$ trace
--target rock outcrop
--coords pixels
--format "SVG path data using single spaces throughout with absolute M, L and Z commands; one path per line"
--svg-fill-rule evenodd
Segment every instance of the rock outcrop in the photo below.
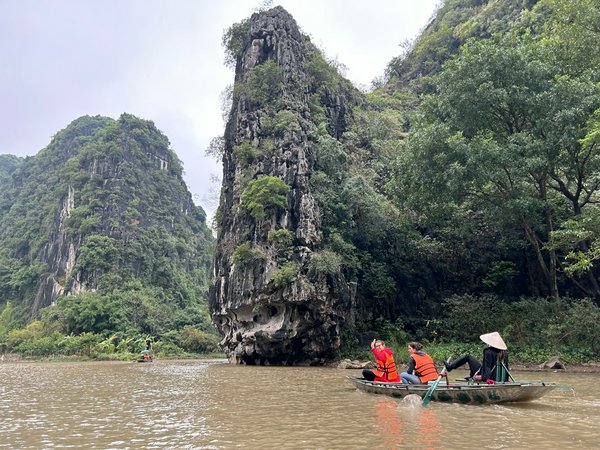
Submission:
M 182 168 L 167 139 L 152 123 L 124 113 L 118 120 L 102 117 L 82 116 L 57 134 L 46 148 L 9 169 L 3 182 L 6 196 L 0 203 L 0 246 L 4 251 L 0 256 L 0 264 L 13 268 L 15 281 L 8 283 L 0 276 L 0 306 L 4 300 L 14 301 L 31 318 L 38 317 L 40 309 L 55 303 L 60 296 L 94 292 L 104 293 L 137 279 L 145 286 L 156 285 L 163 289 L 173 289 L 182 308 L 188 300 L 183 294 L 182 282 L 174 274 L 193 274 L 196 284 L 206 283 L 210 266 L 210 250 L 213 239 L 205 221 L 204 210 L 195 206 L 182 178 Z M 28 275 L 16 277 L 21 272 Z
M 359 101 L 360 95 L 347 81 L 335 89 L 320 83 L 315 70 L 315 57 L 323 58 L 306 36 L 302 35 L 294 19 L 281 6 L 254 15 L 239 27 L 244 36 L 242 48 L 237 55 L 233 103 L 225 133 L 222 194 L 218 213 L 218 243 L 214 263 L 213 284 L 210 291 L 210 305 L 213 321 L 223 335 L 222 345 L 232 362 L 251 364 L 324 364 L 337 356 L 340 343 L 340 327 L 351 313 L 355 296 L 355 283 L 348 282 L 341 274 L 316 270 L 311 261 L 322 248 L 323 238 L 320 232 L 321 212 L 310 189 L 310 179 L 315 163 L 314 149 L 317 129 L 321 124 L 334 139 L 343 133 L 351 105 Z M 322 113 L 318 121 L 315 116 L 315 106 L 312 101 Z M 286 195 L 281 203 L 276 200 L 278 195 Z
M 564 364 L 561 362 L 559 358 L 552 358 L 541 364 L 539 366 L 540 369 L 557 369 L 564 370 L 565 368 Z

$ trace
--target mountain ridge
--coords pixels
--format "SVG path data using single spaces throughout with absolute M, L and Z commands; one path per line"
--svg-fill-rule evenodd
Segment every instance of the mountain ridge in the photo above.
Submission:
M 108 293 L 124 288 L 135 280 L 164 290 L 173 305 L 178 303 L 202 305 L 202 286 L 207 284 L 212 236 L 206 224 L 206 215 L 201 207 L 195 206 L 182 178 L 182 166 L 166 138 L 152 123 L 124 113 L 118 120 L 97 116 L 83 116 L 56 134 L 48 146 L 35 155 L 21 162 L 5 181 L 7 195 L 0 210 L 0 241 L 3 245 L 3 265 L 13 268 L 3 279 L 10 289 L 4 289 L 3 302 L 11 301 L 22 317 L 37 318 L 42 309 L 55 304 L 59 299 L 85 293 Z M 197 276 L 198 287 L 193 287 L 192 279 Z M 18 273 L 23 273 L 22 281 L 15 278 Z M 180 282 L 174 278 L 187 274 Z

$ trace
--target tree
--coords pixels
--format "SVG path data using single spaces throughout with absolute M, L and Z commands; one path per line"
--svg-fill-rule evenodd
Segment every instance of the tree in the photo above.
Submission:
M 282 74 L 280 69 L 274 60 L 270 59 L 263 63 L 254 67 L 249 73 L 247 79 L 242 83 L 237 83 L 234 87 L 234 96 L 239 93 L 254 107 L 259 108 L 268 106 L 276 101 L 281 93 Z
M 14 326 L 12 315 L 13 313 L 13 308 L 12 304 L 9 300 L 4 306 L 0 314 L 0 339 L 4 338 L 8 333 Z
M 225 31 L 222 37 L 222 44 L 225 50 L 225 64 L 227 67 L 234 68 L 238 59 L 241 55 L 244 49 L 245 42 L 247 41 L 250 30 L 250 22 L 248 18 L 231 26 Z
M 409 145 L 411 152 L 400 167 L 409 172 L 418 197 L 440 208 L 442 203 L 470 204 L 477 208 L 484 208 L 496 217 L 519 224 L 532 249 L 550 295 L 558 298 L 558 260 L 553 246 L 546 246 L 557 223 L 571 216 L 579 214 L 599 188 L 595 174 L 600 167 L 600 156 L 582 143 L 588 118 L 600 104 L 600 93 L 589 77 L 566 75 L 560 65 L 544 47 L 527 40 L 506 37 L 497 41 L 474 42 L 464 46 L 460 55 L 448 63 L 438 80 L 438 93 L 430 97 L 422 106 L 420 121 Z
M 597 81 L 597 75 L 600 68 L 600 48 L 597 44 L 600 37 L 600 9 L 597 0 L 543 0 L 538 2 L 531 14 L 525 22 L 527 26 L 539 31 L 538 39 L 550 50 L 555 58 L 560 61 L 567 74 L 578 75 L 588 71 L 595 72 Z
M 57 305 L 64 318 L 65 334 L 73 333 L 78 334 L 90 331 L 97 333 L 112 332 L 119 329 L 119 325 L 122 321 L 122 310 L 121 306 L 107 300 L 97 293 L 87 293 L 74 296 L 60 298 Z
M 286 195 L 290 188 L 286 183 L 277 177 L 271 176 L 264 176 L 250 182 L 248 187 L 242 194 L 241 199 L 244 206 L 253 218 L 260 221 L 266 218 L 269 211 L 273 211 L 279 208 L 285 208 L 287 201 Z

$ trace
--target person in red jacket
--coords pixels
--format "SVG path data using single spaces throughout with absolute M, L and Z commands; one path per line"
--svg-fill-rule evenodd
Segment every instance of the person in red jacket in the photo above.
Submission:
M 406 346 L 410 356 L 406 372 L 401 372 L 401 381 L 405 384 L 412 384 L 425 383 L 437 379 L 438 373 L 433 361 L 429 355 L 422 351 L 423 347 L 421 343 L 417 342 L 411 342 Z
M 363 369 L 363 377 L 369 381 L 392 382 L 399 382 L 400 378 L 397 372 L 396 365 L 394 361 L 392 350 L 390 348 L 386 347 L 383 341 L 374 339 L 371 343 L 371 348 L 377 363 L 377 369 L 375 370 Z

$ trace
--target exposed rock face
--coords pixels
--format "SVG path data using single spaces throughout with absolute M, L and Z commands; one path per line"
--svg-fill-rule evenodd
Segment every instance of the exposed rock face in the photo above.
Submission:
M 104 292 L 130 280 L 139 279 L 145 285 L 157 284 L 167 288 L 178 281 L 165 272 L 166 256 L 173 270 L 209 272 L 209 249 L 212 238 L 206 225 L 204 212 L 194 204 L 181 175 L 182 168 L 166 137 L 149 122 L 124 113 L 119 120 L 96 116 L 79 118 L 55 136 L 49 146 L 25 161 L 6 178 L 6 198 L 0 204 L 0 241 L 7 250 L 6 255 L 0 255 L 0 263 L 29 267 L 31 281 L 26 280 L 12 292 L 0 289 L 0 305 L 5 298 L 26 303 L 30 318 L 37 317 L 40 309 L 53 304 L 61 295 L 73 295 L 88 292 Z M 169 254 L 165 240 L 175 247 Z
M 375 369 L 376 365 L 371 361 L 367 361 L 353 360 L 345 359 L 340 361 L 336 368 L 341 369 L 354 369 L 352 370 L 361 369 Z
M 553 358 L 539 365 L 540 370 L 541 369 L 565 369 L 565 367 L 563 363 L 557 358 Z
M 123 136 L 118 158 L 102 154 L 92 157 L 82 158 L 81 170 L 86 176 L 85 183 L 69 184 L 61 208 L 57 213 L 53 234 L 43 248 L 40 259 L 48 265 L 48 270 L 40 281 L 32 310 L 34 314 L 41 308 L 53 304 L 60 295 L 73 295 L 97 290 L 101 273 L 97 270 L 87 271 L 77 266 L 81 246 L 85 243 L 88 236 L 79 234 L 72 237 L 68 235 L 67 224 L 74 210 L 82 205 L 76 200 L 82 190 L 89 189 L 89 184 L 93 183 L 97 184 L 97 192 L 95 196 L 103 205 L 98 224 L 92 231 L 125 242 L 133 240 L 137 226 L 147 227 L 150 222 L 157 220 L 146 211 L 136 221 L 136 227 L 115 226 L 115 222 L 121 222 L 125 208 L 129 207 L 132 198 L 132 188 L 136 183 L 151 185 L 158 173 L 168 171 L 174 155 L 167 147 L 143 143 L 140 149 L 134 149 L 134 138 L 128 136 L 127 127 L 135 129 L 140 121 L 131 115 L 132 124 L 124 124 L 121 128 Z M 176 201 L 183 216 L 189 214 L 194 208 L 191 195 L 188 191 L 183 195 L 171 189 L 170 196 L 163 202 Z M 145 181 L 139 178 L 139 173 L 129 168 L 144 165 Z M 172 183 L 181 183 L 177 176 L 173 176 Z M 101 145 L 108 147 L 111 143 L 105 142 Z
M 281 6 L 252 16 L 242 50 L 237 56 L 233 104 L 225 134 L 223 185 L 218 217 L 219 233 L 210 298 L 210 306 L 214 322 L 223 335 L 222 345 L 233 362 L 249 364 L 322 364 L 336 357 L 339 347 L 340 328 L 352 310 L 355 294 L 354 284 L 347 282 L 340 274 L 323 274 L 311 269 L 311 257 L 323 247 L 320 233 L 321 213 L 311 191 L 309 180 L 314 167 L 314 131 L 316 124 L 309 107 L 309 97 L 314 91 L 308 67 L 310 52 L 317 51 L 300 32 L 293 18 Z M 252 181 L 275 176 L 289 187 L 284 207 L 265 205 L 264 216 L 253 215 L 248 208 L 248 199 L 243 197 Z M 326 128 L 333 137 L 340 136 L 346 123 L 347 103 L 355 101 L 356 92 L 351 89 L 335 93 L 323 88 L 318 100 L 325 113 Z M 291 244 L 282 247 L 275 237 L 290 232 Z M 249 251 L 244 259 L 240 256 L 244 248 Z

